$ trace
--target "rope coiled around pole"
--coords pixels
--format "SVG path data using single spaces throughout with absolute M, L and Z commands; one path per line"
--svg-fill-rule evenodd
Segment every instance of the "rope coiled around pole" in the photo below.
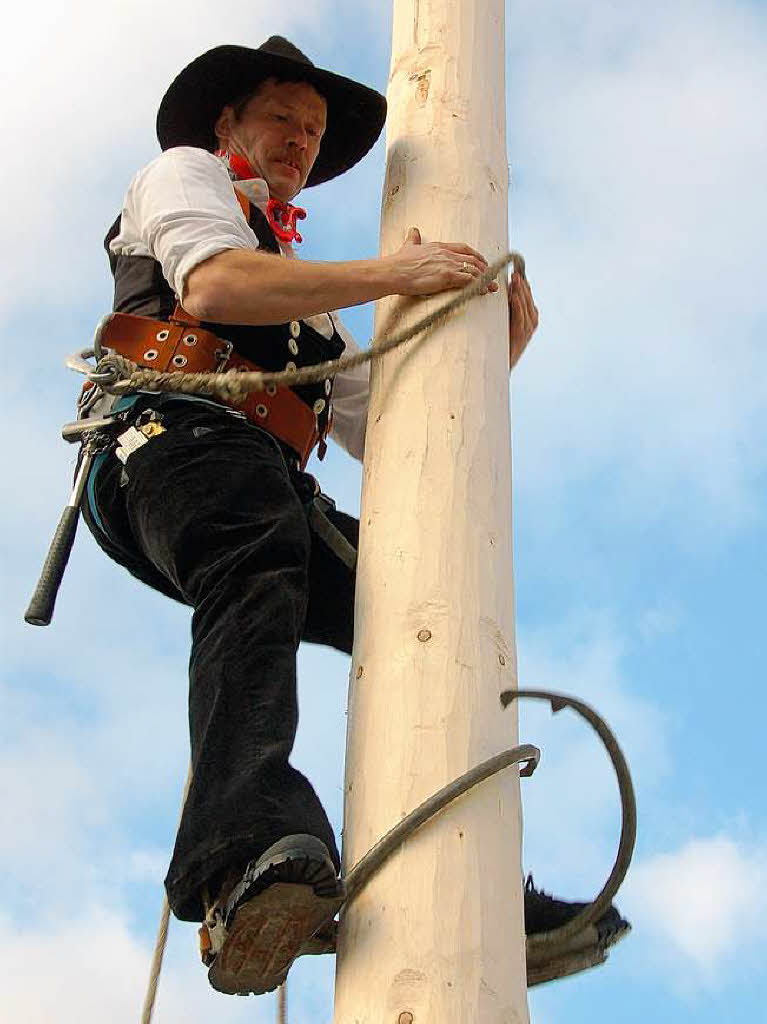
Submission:
M 448 301 L 410 326 L 394 332 L 387 338 L 373 341 L 371 348 L 355 354 L 301 368 L 272 372 L 251 371 L 243 372 L 234 370 L 219 372 L 189 373 L 181 371 L 161 372 L 142 367 L 117 353 L 110 352 L 102 357 L 90 379 L 111 394 L 120 395 L 139 390 L 154 392 L 166 391 L 220 397 L 233 401 L 242 400 L 250 392 L 265 390 L 270 385 L 293 387 L 318 382 L 377 359 L 414 338 L 433 329 L 486 288 L 509 263 L 513 263 L 516 271 L 525 275 L 524 258 L 517 251 L 510 251 L 490 265 L 486 271 Z

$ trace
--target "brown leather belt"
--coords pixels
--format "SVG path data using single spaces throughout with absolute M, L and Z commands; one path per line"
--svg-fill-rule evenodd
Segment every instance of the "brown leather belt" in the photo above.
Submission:
M 205 372 L 229 370 L 258 371 L 262 368 L 232 351 L 232 344 L 193 323 L 178 318 L 178 307 L 171 321 L 162 321 L 126 313 L 113 313 L 101 334 L 101 347 L 113 350 L 141 366 L 163 372 Z M 325 437 L 319 431 L 315 412 L 289 388 L 269 385 L 266 390 L 250 393 L 242 402 L 221 398 L 217 400 L 242 412 L 249 421 L 261 427 L 288 445 L 298 456 L 300 468 L 304 469 L 315 446 L 320 442 L 320 455 L 324 455 Z

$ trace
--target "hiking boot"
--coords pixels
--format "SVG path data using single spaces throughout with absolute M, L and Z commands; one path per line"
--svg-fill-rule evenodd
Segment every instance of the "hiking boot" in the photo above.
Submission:
M 227 994 L 260 994 L 271 991 L 283 983 L 302 946 L 325 924 L 333 919 L 344 900 L 344 889 L 325 845 L 316 836 L 292 835 L 281 839 L 248 865 L 238 881 L 223 889 L 200 930 L 202 959 L 209 966 L 208 977 L 213 988 Z
M 536 935 L 557 929 L 570 922 L 589 904 L 559 900 L 544 891 L 535 888 L 531 874 L 527 876 L 524 892 L 524 913 L 527 942 L 527 979 L 530 986 L 564 977 L 598 965 L 606 961 L 608 949 L 631 931 L 631 927 L 612 904 L 598 920 L 561 942 L 557 941 L 550 946 L 535 941 Z

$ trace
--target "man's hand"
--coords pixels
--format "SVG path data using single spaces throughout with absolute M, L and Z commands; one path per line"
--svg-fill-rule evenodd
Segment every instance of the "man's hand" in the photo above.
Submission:
M 411 226 L 402 247 L 384 259 L 395 275 L 394 294 L 413 296 L 427 296 L 465 287 L 487 270 L 488 264 L 484 256 L 465 243 L 459 242 L 435 242 L 423 243 L 419 229 Z M 498 285 L 494 280 L 480 294 L 498 291 Z
M 530 339 L 537 328 L 539 320 L 538 310 L 534 302 L 530 287 L 523 273 L 516 271 L 512 274 L 508 287 L 509 315 L 509 347 L 510 369 L 513 369 L 524 351 Z

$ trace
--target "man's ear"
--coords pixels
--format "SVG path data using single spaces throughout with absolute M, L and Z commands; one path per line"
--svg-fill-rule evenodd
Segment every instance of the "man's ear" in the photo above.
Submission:
M 231 134 L 231 128 L 234 117 L 234 109 L 230 106 L 225 106 L 215 123 L 214 127 L 214 131 L 219 141 L 225 144 L 228 142 Z M 225 145 L 221 148 L 226 148 Z

